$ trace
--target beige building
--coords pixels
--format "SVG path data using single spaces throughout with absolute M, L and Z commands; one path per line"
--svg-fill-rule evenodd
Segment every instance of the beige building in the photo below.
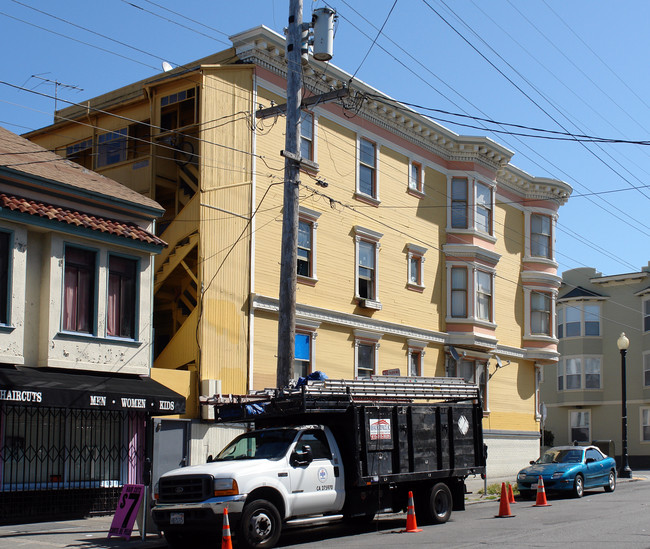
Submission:
M 114 512 L 123 485 L 143 482 L 145 461 L 152 453 L 146 437 L 152 416 L 183 413 L 185 406 L 184 398 L 151 379 L 153 256 L 164 248 L 164 242 L 154 234 L 155 219 L 163 212 L 156 202 L 103 176 L 91 172 L 0 127 L 0 524 L 78 516 L 94 512 Z
M 539 453 L 538 383 L 542 366 L 557 362 L 554 303 L 560 283 L 555 258 L 555 226 L 559 207 L 567 201 L 572 188 L 564 182 L 530 175 L 510 164 L 513 152 L 486 137 L 460 136 L 354 79 L 346 96 L 335 101 L 317 102 L 304 109 L 302 120 L 300 211 L 295 375 L 321 370 L 334 379 L 392 372 L 405 376 L 461 376 L 481 384 L 484 396 L 484 432 L 489 447 L 488 474 L 510 474 Z M 196 419 L 192 462 L 202 461 L 213 450 L 197 405 L 199 394 L 240 393 L 275 385 L 283 170 L 285 119 L 281 113 L 257 117 L 258 110 L 285 102 L 287 65 L 284 38 L 262 26 L 232 37 L 231 49 L 58 112 L 55 125 L 30 133 L 28 138 L 117 180 L 162 204 L 166 211 L 158 228 L 169 248 L 156 258 L 154 288 L 155 363 L 152 375 L 188 397 L 188 416 Z M 342 69 L 310 59 L 303 69 L 306 97 L 343 89 L 351 79 Z
M 613 441 L 617 459 L 622 453 L 622 387 L 621 356 L 616 342 L 623 331 L 630 342 L 626 357 L 626 382 L 628 449 L 630 466 L 647 468 L 650 463 L 650 265 L 637 272 L 609 275 L 604 275 L 591 268 L 580 268 L 564 272 L 557 305 L 557 327 L 561 357 L 557 364 L 545 368 L 541 395 L 548 411 L 546 429 L 552 432 L 556 444 L 587 443 L 596 440 Z

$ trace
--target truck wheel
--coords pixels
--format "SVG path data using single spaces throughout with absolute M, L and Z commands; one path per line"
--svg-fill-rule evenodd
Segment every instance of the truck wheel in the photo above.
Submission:
M 245 506 L 240 520 L 238 532 L 238 541 L 240 545 L 249 549 L 268 549 L 274 547 L 280 537 L 281 531 L 281 517 L 276 507 L 268 501 L 261 499 L 250 502 Z
M 451 515 L 453 506 L 453 500 L 451 492 L 448 486 L 443 483 L 437 483 L 431 490 L 428 505 L 428 514 L 431 521 L 435 524 L 439 524 L 446 523 L 449 519 Z

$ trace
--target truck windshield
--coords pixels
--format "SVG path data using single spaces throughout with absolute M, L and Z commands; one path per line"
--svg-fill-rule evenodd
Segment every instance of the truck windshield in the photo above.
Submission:
M 217 456 L 215 461 L 237 460 L 248 459 L 264 459 L 277 460 L 285 456 L 290 445 L 296 437 L 296 430 L 286 429 L 271 430 L 255 431 L 241 435 L 235 439 L 222 450 Z

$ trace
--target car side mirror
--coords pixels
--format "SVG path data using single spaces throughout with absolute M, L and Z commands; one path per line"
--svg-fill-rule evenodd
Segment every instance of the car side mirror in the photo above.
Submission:
M 592 463 L 596 461 L 595 458 L 590 457 L 586 459 L 586 464 Z
M 535 460 L 531 460 L 529 463 L 530 465 L 534 465 L 536 462 Z
M 302 466 L 309 465 L 313 460 L 313 456 L 311 448 L 309 445 L 304 445 L 301 451 L 296 450 L 292 453 L 291 458 L 291 464 L 294 466 Z

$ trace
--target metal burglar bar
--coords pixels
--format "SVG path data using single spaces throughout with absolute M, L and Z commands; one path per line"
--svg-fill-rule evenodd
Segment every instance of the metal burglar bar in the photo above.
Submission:
M 41 517 L 56 514 L 87 514 L 91 512 L 114 512 L 121 487 L 124 483 L 141 481 L 141 466 L 144 461 L 144 434 L 145 416 L 141 413 L 118 411 L 101 411 L 39 407 L 0 406 L 0 522 L 11 522 L 12 517 L 35 515 Z

